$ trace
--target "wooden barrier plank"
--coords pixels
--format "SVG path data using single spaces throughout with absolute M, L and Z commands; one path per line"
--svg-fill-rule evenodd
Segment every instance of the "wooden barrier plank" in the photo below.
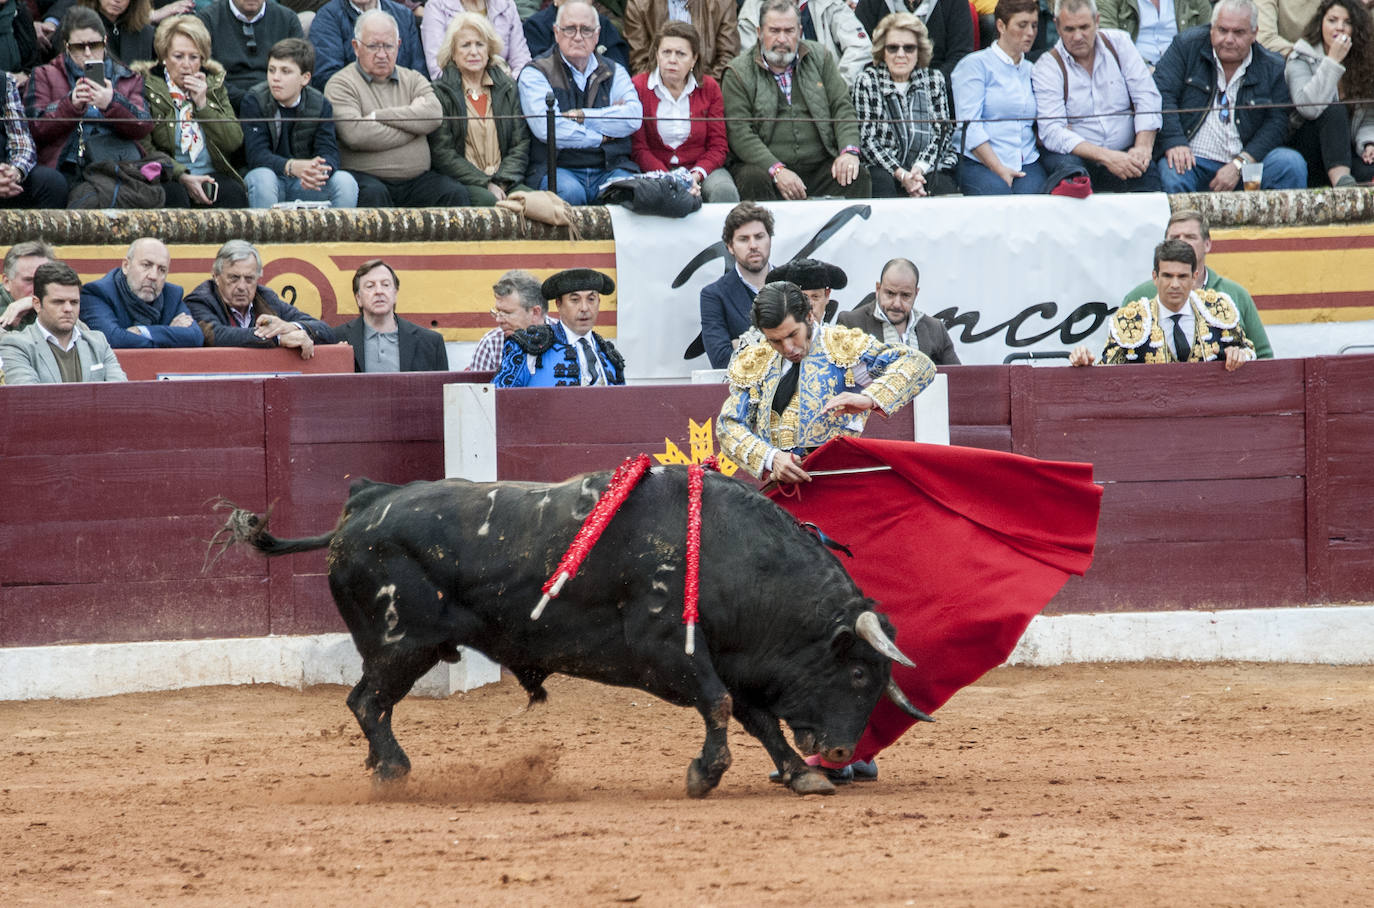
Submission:
M 1253 540 L 1303 540 L 1305 535 L 1304 482 L 1301 476 L 1251 479 L 1215 479 L 1183 481 L 1109 483 L 1105 485 L 1098 535 L 1099 547 L 1139 542 L 1239 542 Z
M 472 374 L 449 372 L 358 374 L 343 376 L 302 376 L 283 381 L 284 406 L 290 418 L 289 431 L 292 443 L 381 442 L 443 439 L 443 385 L 473 380 Z
M 1367 414 L 1374 403 L 1374 355 L 1350 355 L 1319 358 L 1325 368 L 1328 382 L 1327 397 L 1327 410 L 1329 414 Z
M 950 425 L 950 441 L 953 445 L 1010 452 L 1012 445 L 1010 426 Z
M 322 573 L 295 574 L 290 585 L 290 594 L 292 601 L 292 624 L 279 627 L 274 626 L 274 633 L 296 635 L 347 632 L 346 627 L 330 594 L 326 575 Z
M 1304 419 L 1300 409 L 1287 415 L 1241 415 L 1162 418 L 1148 422 L 1128 417 L 1075 420 L 1046 419 L 1036 424 L 1036 456 L 1043 459 L 1093 462 L 1097 482 L 1179 479 L 1242 478 L 1301 475 L 1305 472 Z
M 1301 538 L 1290 540 L 1249 540 L 1239 544 L 1222 546 L 1214 542 L 1140 542 L 1099 546 L 1084 582 L 1065 587 L 1046 611 L 1053 614 L 1087 612 L 1142 611 L 1211 608 L 1258 608 L 1297 604 L 1305 601 L 1305 544 Z
M 624 388 L 598 388 L 509 389 L 497 392 L 495 405 L 502 445 L 556 444 L 560 438 L 584 438 L 593 433 L 599 444 L 661 448 L 665 436 L 682 445 L 688 441 L 688 419 L 701 423 L 715 419 L 726 396 L 726 388 L 719 384 L 681 386 L 638 385 Z
M 144 580 L 188 580 L 201 578 L 210 539 L 222 522 L 222 515 L 212 515 L 208 510 L 197 516 L 157 516 L 115 520 L 71 519 L 26 523 L 22 532 L 8 534 L 5 541 L 5 585 L 70 584 L 109 582 L 121 579 Z M 266 571 L 260 560 L 243 548 L 234 548 L 224 553 L 205 577 L 266 576 Z
M 1370 602 L 1374 597 L 1374 554 L 1374 540 L 1365 540 L 1358 543 L 1332 541 L 1331 549 L 1331 564 L 1327 602 Z
M 969 365 L 940 367 L 940 371 L 948 376 L 949 418 L 952 432 L 954 426 L 1009 426 L 1011 421 L 1009 368 L 1002 366 L 987 366 Z
M 60 385 L 5 387 L 0 403 L 0 455 L 56 455 L 161 452 L 169 450 L 196 450 L 202 447 L 260 447 L 262 443 L 262 381 L 243 379 L 222 381 Z M 74 426 L 58 421 L 75 419 Z
M 1328 360 L 1320 358 L 1305 361 L 1305 481 L 1302 495 L 1306 509 L 1304 531 L 1306 554 L 1306 601 L 1321 600 L 1326 597 L 1330 578 L 1330 559 L 1328 526 L 1330 494 L 1329 467 L 1329 440 L 1327 411 L 1330 389 L 1328 374 Z
M 268 634 L 267 583 L 255 578 L 196 578 L 187 580 L 138 582 L 125 580 L 86 584 L 0 587 L 0 646 L 19 646 L 257 636 Z
M 1216 417 L 1238 414 L 1279 414 L 1303 411 L 1304 360 L 1263 360 L 1250 363 L 1235 373 L 1226 373 L 1221 363 L 1194 363 L 1111 366 L 1090 369 L 1013 367 L 1013 371 L 1024 368 L 1034 378 L 1035 418 L 1041 420 Z
M 1371 476 L 1371 456 L 1374 452 L 1374 398 L 1370 398 L 1370 412 L 1358 413 L 1327 413 L 1326 426 L 1329 479 L 1333 486 L 1333 497 L 1339 497 L 1339 488 L 1346 482 L 1363 480 Z
M 262 497 L 262 450 L 260 442 L 254 447 L 171 449 L 144 452 L 136 456 L 124 451 L 77 453 L 62 457 L 47 455 L 6 456 L 4 475 L 0 475 L 0 499 L 6 502 L 9 517 L 28 524 L 45 520 L 87 517 L 112 520 L 148 517 L 208 514 L 208 500 L 218 494 L 246 499 L 257 499 Z M 174 435 L 163 437 L 162 444 L 180 443 L 181 439 Z
M 155 381 L 159 375 L 192 375 L 250 373 L 299 373 L 303 374 L 352 373 L 354 369 L 353 349 L 346 343 L 327 345 L 315 345 L 312 359 L 302 359 L 298 351 L 292 348 L 210 347 L 162 349 L 119 349 L 114 351 L 129 381 Z

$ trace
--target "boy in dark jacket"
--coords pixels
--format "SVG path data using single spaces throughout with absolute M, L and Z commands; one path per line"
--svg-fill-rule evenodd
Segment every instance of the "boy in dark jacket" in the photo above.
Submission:
M 332 107 L 321 91 L 309 85 L 315 61 L 313 47 L 301 38 L 287 38 L 274 44 L 268 55 L 267 80 L 253 87 L 243 97 L 241 114 L 248 171 L 245 176 L 250 208 L 269 208 L 281 201 L 329 201 L 334 208 L 356 208 L 359 187 L 351 173 L 341 170 Z

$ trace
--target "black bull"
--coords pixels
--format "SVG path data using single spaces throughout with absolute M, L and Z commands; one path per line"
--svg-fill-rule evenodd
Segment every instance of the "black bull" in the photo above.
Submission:
M 392 709 L 439 660 L 456 661 L 459 646 L 471 647 L 509 668 L 535 702 L 545 700 L 544 679 L 555 672 L 648 691 L 672 704 L 695 707 L 706 721 L 706 742 L 688 769 L 687 793 L 697 798 L 710 793 L 730 764 L 726 725 L 730 715 L 762 742 L 788 785 L 799 793 L 829 792 L 834 788 L 789 746 L 778 723 L 786 721 L 803 753 L 848 760 L 877 700 L 886 693 L 911 710 L 890 678 L 891 659 L 903 661 L 886 618 L 878 615 L 834 556 L 787 513 L 740 482 L 707 472 L 702 499 L 699 622 L 694 655 L 685 654 L 682 616 L 687 500 L 686 469 L 657 467 L 644 475 L 573 578 L 537 621 L 529 616 L 570 542 L 608 484 L 610 473 L 586 474 L 556 485 L 452 480 L 395 485 L 357 481 L 334 532 L 310 539 L 280 540 L 266 533 L 266 520 L 236 509 L 226 527 L 231 541 L 247 541 L 269 556 L 329 547 L 329 588 L 363 660 L 363 676 L 347 699 L 369 743 L 368 765 L 380 781 L 405 776 L 411 764 L 390 730 Z

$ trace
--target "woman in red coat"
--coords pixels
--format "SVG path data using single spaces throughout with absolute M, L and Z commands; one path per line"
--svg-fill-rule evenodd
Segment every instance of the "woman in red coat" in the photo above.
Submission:
M 705 202 L 739 202 L 739 193 L 725 165 L 728 150 L 720 85 L 711 77 L 694 75 L 700 55 L 700 36 L 692 24 L 673 20 L 664 24 L 653 46 L 656 69 L 632 77 L 643 108 L 643 127 L 632 136 L 632 158 L 644 173 L 685 169 L 691 174 Z

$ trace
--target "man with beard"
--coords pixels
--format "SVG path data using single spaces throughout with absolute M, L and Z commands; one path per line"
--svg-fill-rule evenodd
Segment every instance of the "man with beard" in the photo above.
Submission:
M 276 346 L 296 348 L 302 359 L 312 358 L 316 343 L 331 344 L 336 340 L 333 330 L 326 324 L 288 304 L 269 288 L 260 283 L 263 271 L 260 255 L 254 246 L 246 240 L 230 240 L 221 247 L 212 266 L 212 277 L 194 289 L 186 298 L 188 308 L 205 333 L 207 346 L 271 347 Z
M 766 0 L 761 5 L 757 44 L 731 62 L 721 81 L 730 149 L 737 161 L 731 169 L 742 200 L 803 199 L 818 196 L 871 197 L 871 181 L 867 169 L 860 166 L 858 123 L 846 84 L 831 53 L 814 41 L 801 41 L 800 14 L 791 0 Z
M 724 222 L 723 240 L 735 263 L 725 275 L 703 288 L 700 294 L 701 339 L 712 368 L 721 369 L 727 366 L 740 338 L 751 327 L 751 310 L 755 296 L 766 281 L 774 226 L 773 215 L 765 208 L 750 201 L 734 206 Z
M 81 311 L 84 321 L 93 329 L 102 332 L 113 348 L 200 347 L 206 338 L 184 304 L 182 287 L 167 282 L 171 256 L 166 245 L 154 237 L 142 237 L 133 242 L 121 267 L 113 269 L 102 278 L 83 287 L 81 294 Z
M 912 261 L 896 257 L 885 264 L 874 292 L 867 295 L 854 308 L 839 315 L 838 324 L 858 328 L 887 343 L 901 343 L 917 348 L 937 365 L 956 365 L 961 364 L 944 322 L 914 309 L 919 290 L 919 270 Z

